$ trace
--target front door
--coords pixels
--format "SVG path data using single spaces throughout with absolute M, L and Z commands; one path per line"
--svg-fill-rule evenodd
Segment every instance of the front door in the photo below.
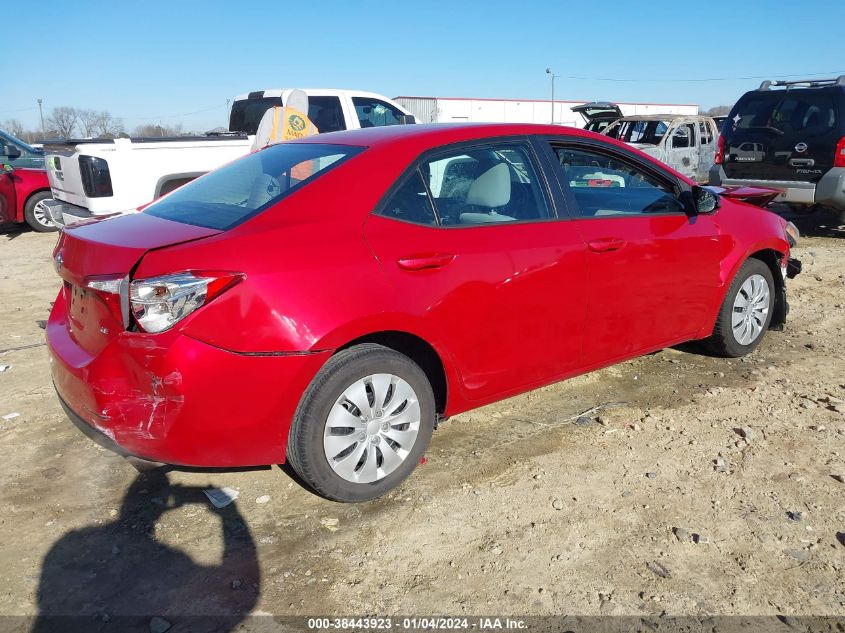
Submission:
M 411 317 L 426 325 L 433 339 L 443 341 L 458 369 L 465 396 L 474 401 L 510 394 L 573 370 L 580 360 L 586 301 L 586 265 L 583 244 L 571 222 L 556 222 L 550 196 L 530 145 L 518 139 L 454 148 L 425 158 L 402 178 L 388 199 L 366 223 L 364 235 Z
M 698 141 L 694 123 L 685 122 L 677 124 L 671 127 L 665 140 L 667 157 L 667 164 L 685 176 L 695 180 L 698 176 L 699 158 Z
M 719 286 L 719 248 L 717 227 L 712 216 L 688 216 L 679 198 L 678 180 L 655 166 L 627 153 L 588 143 L 552 143 L 559 167 L 559 179 L 575 216 L 575 226 L 588 248 L 589 296 L 584 351 L 586 365 L 605 364 L 690 338 L 702 328 Z

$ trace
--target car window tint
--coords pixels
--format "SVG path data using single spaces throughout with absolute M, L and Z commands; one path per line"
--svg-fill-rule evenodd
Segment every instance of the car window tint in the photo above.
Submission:
M 577 203 L 577 212 L 580 217 L 629 216 L 662 213 L 684 213 L 684 208 L 672 189 L 641 169 L 626 162 L 602 153 L 581 149 L 558 147 L 555 151 L 561 166 L 564 183 L 568 186 Z
M 378 99 L 366 97 L 353 97 L 352 100 L 361 128 L 376 127 L 400 124 L 403 113 L 397 108 L 388 103 Z
M 383 216 L 414 223 L 426 225 L 436 225 L 436 219 L 421 175 L 419 170 L 415 170 L 405 181 L 390 197 L 379 213 Z
M 345 123 L 340 101 L 339 97 L 327 96 L 309 96 L 308 118 L 314 123 L 320 133 L 333 132 L 347 129 Z
M 737 129 L 771 129 L 785 133 L 801 132 L 811 135 L 827 134 L 836 124 L 836 109 L 832 98 L 829 94 L 819 93 L 810 94 L 797 92 L 790 92 L 783 94 L 774 94 L 752 95 L 738 104 L 734 115 L 731 119 L 731 124 Z
M 440 156 L 423 164 L 421 170 L 427 179 L 441 225 L 474 225 L 503 222 L 544 220 L 550 217 L 549 208 L 535 168 L 525 147 L 517 144 L 501 144 L 463 150 Z
M 323 144 L 281 143 L 247 155 L 184 185 L 147 207 L 144 213 L 179 222 L 223 230 L 230 228 L 270 207 L 296 188 L 303 187 L 347 158 L 363 150 L 359 147 Z

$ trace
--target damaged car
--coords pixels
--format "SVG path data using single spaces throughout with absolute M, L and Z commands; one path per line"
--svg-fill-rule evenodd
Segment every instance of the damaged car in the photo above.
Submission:
M 718 134 L 718 128 L 712 117 L 700 115 L 667 115 L 655 114 L 629 116 L 620 118 L 605 129 L 604 134 L 624 142 L 668 165 L 689 178 L 701 183 L 708 183 L 710 167 L 714 164 L 716 153 Z
M 329 499 L 350 502 L 373 499 L 400 485 L 421 461 L 437 424 L 450 416 L 682 342 L 699 341 L 718 356 L 741 357 L 756 350 L 769 329 L 783 328 L 787 315 L 786 280 L 801 268 L 789 254 L 799 238 L 796 228 L 774 213 L 713 192 L 629 145 L 587 131 L 551 125 L 505 124 L 451 124 L 375 128 L 333 133 L 267 147 L 190 182 L 134 214 L 73 225 L 62 233 L 53 254 L 61 285 L 46 327 L 52 379 L 67 416 L 86 434 L 118 454 L 189 467 L 243 467 L 287 462 L 308 486 Z

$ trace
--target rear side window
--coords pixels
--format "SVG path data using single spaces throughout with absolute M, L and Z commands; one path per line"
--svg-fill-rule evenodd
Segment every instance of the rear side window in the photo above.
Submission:
M 432 206 L 421 175 L 416 169 L 390 197 L 382 209 L 380 215 L 404 221 L 425 225 L 436 225 L 436 220 Z
M 339 97 L 325 96 L 309 96 L 308 118 L 314 123 L 320 133 L 339 131 L 347 129 L 345 123 L 340 101 Z
M 739 103 L 730 121 L 734 129 L 767 129 L 786 134 L 800 132 L 809 136 L 828 134 L 837 124 L 835 103 L 831 95 L 821 92 L 804 92 L 789 91 L 781 93 L 769 93 L 751 94 Z
M 283 143 L 272 146 L 244 157 L 185 185 L 146 208 L 144 212 L 164 219 L 221 230 L 230 228 L 270 207 L 292 191 L 307 184 L 363 149 L 359 147 L 318 144 Z
M 518 144 L 492 144 L 487 146 L 458 150 L 423 163 L 420 169 L 426 180 L 442 225 L 472 225 L 519 221 L 537 221 L 549 219 L 550 213 L 541 182 L 526 147 Z

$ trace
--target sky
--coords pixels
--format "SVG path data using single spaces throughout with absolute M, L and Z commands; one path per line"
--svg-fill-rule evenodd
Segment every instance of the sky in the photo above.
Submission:
M 732 103 L 744 92 L 759 85 L 762 77 L 845 75 L 845 46 L 842 39 L 845 10 L 844 0 L 763 1 L 721 0 L 694 3 L 653 1 L 597 3 L 535 0 L 463 0 L 383 1 L 147 0 L 143 1 L 41 0 L 15 3 L 2 13 L 17 45 L 4 47 L 4 71 L 0 78 L 0 122 L 17 118 L 28 130 L 40 127 L 37 99 L 43 99 L 45 118 L 56 105 L 103 110 L 122 118 L 128 131 L 141 124 L 183 125 L 185 130 L 201 131 L 229 124 L 225 100 L 249 91 L 286 87 L 353 88 L 394 96 L 462 96 L 548 100 L 551 88 L 547 67 L 555 71 L 555 99 L 699 104 L 702 108 Z

